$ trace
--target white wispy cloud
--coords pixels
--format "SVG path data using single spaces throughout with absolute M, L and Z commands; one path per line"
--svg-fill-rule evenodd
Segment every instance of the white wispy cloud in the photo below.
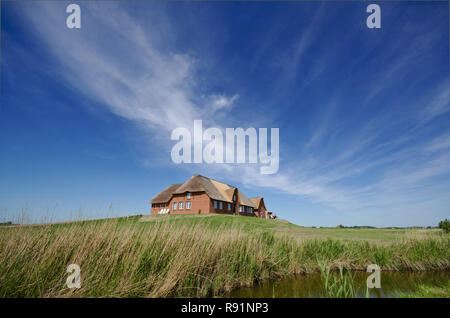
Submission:
M 418 115 L 418 119 L 422 125 L 430 121 L 439 116 L 450 112 L 450 87 L 448 82 L 441 83 L 441 87 L 439 87 L 440 93 L 433 98 L 429 104 L 420 111 Z
M 221 94 L 216 94 L 218 95 L 213 95 L 209 96 L 209 100 L 210 106 L 208 109 L 210 113 L 214 113 L 220 110 L 227 110 L 229 111 L 233 106 L 236 100 L 238 99 L 239 95 L 235 95 L 231 97 L 231 98 L 225 95 Z
M 441 198 L 448 184 L 428 182 L 433 178 L 449 175 L 450 171 L 450 137 L 448 128 L 429 141 L 422 141 L 422 128 L 449 111 L 448 81 L 444 81 L 431 95 L 430 99 L 411 106 L 414 116 L 399 117 L 396 112 L 381 111 L 366 121 L 341 131 L 338 115 L 340 108 L 339 94 L 332 94 L 324 115 L 317 119 L 306 146 L 294 150 L 291 158 L 281 162 L 280 171 L 277 175 L 261 175 L 255 165 L 184 165 L 177 168 L 193 171 L 208 171 L 217 178 L 232 176 L 248 187 L 259 187 L 307 198 L 314 202 L 324 203 L 337 209 L 354 209 L 391 203 L 408 202 Z M 82 32 L 54 26 L 62 23 L 60 17 L 66 4 L 53 2 L 29 5 L 26 16 L 36 33 L 63 68 L 54 75 L 60 77 L 75 89 L 102 105 L 111 112 L 162 139 L 167 147 L 171 129 L 178 127 L 192 128 L 194 119 L 203 119 L 206 124 L 218 126 L 225 121 L 228 127 L 233 127 L 232 111 L 240 98 L 237 94 L 227 95 L 217 91 L 206 95 L 197 88 L 196 67 L 201 61 L 187 54 L 159 49 L 152 39 L 152 34 L 159 32 L 139 25 L 123 10 L 109 10 L 105 15 L 104 6 L 83 4 L 95 24 L 83 24 Z M 365 106 L 408 74 L 408 65 L 429 52 L 437 38 L 420 38 L 410 44 L 412 55 L 396 56 L 395 50 L 403 45 L 401 41 L 381 55 L 378 61 L 384 67 L 373 78 L 371 89 L 361 107 Z M 280 79 L 274 85 L 283 86 L 296 76 L 305 54 L 319 37 L 317 26 L 312 25 L 304 31 L 284 57 Z M 324 139 L 334 133 L 341 135 L 337 138 L 339 153 L 323 155 Z M 326 68 L 320 62 L 309 77 L 310 82 Z M 388 139 L 382 138 L 390 129 L 404 132 Z M 324 11 L 321 7 L 313 20 L 319 23 Z M 367 174 L 363 182 L 357 179 L 361 176 Z M 330 53 L 321 54 L 323 60 Z M 248 126 L 257 126 L 250 121 Z M 360 57 L 360 62 L 368 57 Z
M 446 133 L 448 134 L 444 134 L 432 140 L 429 144 L 425 149 L 427 151 L 431 152 L 440 150 L 444 150 L 450 148 L 450 133 Z
M 83 16 L 87 20 L 96 22 L 84 23 L 81 30 L 71 30 L 63 26 L 55 27 L 61 23 L 61 12 L 65 7 L 65 3 L 41 3 L 28 6 L 27 17 L 41 40 L 46 43 L 49 51 L 59 62 L 62 69 L 58 75 L 74 88 L 89 98 L 103 105 L 114 114 L 132 121 L 142 128 L 155 132 L 160 131 L 166 133 L 176 127 L 191 127 L 194 119 L 200 118 L 207 110 L 210 116 L 219 110 L 230 108 L 237 99 L 237 95 L 229 96 L 216 94 L 207 97 L 197 91 L 195 72 L 197 60 L 187 54 L 160 51 L 152 42 L 152 34 L 161 32 L 156 29 L 144 29 L 138 24 L 117 4 L 113 10 L 109 7 L 108 14 L 105 14 L 105 6 L 87 3 L 83 4 Z

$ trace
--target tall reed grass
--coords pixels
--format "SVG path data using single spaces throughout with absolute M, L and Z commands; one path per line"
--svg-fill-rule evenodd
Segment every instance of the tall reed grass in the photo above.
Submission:
M 419 240 L 409 240 L 387 245 L 370 244 L 363 241 L 347 242 L 329 239 L 325 240 L 316 239 L 300 242 L 294 237 L 265 229 L 243 227 L 238 221 L 221 225 L 212 218 L 202 218 L 202 222 L 139 222 L 136 217 L 51 225 L 4 227 L 0 229 L 0 297 L 194 297 L 219 296 L 237 286 L 248 286 L 264 279 L 321 270 L 317 258 L 327 260 L 330 269 L 344 267 L 350 269 L 363 269 L 370 263 L 378 264 L 384 270 L 422 270 L 450 268 L 449 247 L 449 237 Z M 68 264 L 78 264 L 81 268 L 81 288 L 73 290 L 66 288 L 67 268 Z
M 355 273 L 350 271 L 344 270 L 343 266 L 339 264 L 338 271 L 333 271 L 330 266 L 328 266 L 326 261 L 318 261 L 320 268 L 321 272 L 321 276 L 324 286 L 324 295 L 328 298 L 353 298 L 357 296 L 357 292 L 354 283 L 355 277 Z

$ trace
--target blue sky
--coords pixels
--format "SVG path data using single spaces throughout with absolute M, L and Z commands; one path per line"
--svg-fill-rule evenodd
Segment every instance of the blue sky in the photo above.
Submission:
M 436 225 L 439 220 L 450 216 L 450 172 L 449 11 L 447 2 L 403 2 L 381 3 L 382 29 L 367 29 L 366 24 L 366 2 L 263 2 L 257 3 L 235 2 L 81 2 L 82 26 L 80 30 L 67 29 L 65 8 L 70 2 L 47 2 L 2 2 L 0 144 L 0 213 L 3 219 L 17 219 L 24 214 L 31 221 L 73 219 L 80 215 L 87 217 L 149 213 L 149 200 L 169 184 L 182 182 L 198 173 L 238 186 L 249 196 L 263 195 L 269 208 L 281 217 L 305 226 L 367 225 L 386 226 Z M 257 165 L 199 164 L 173 164 L 169 153 L 175 142 L 169 139 L 174 127 L 192 127 L 194 119 L 202 119 L 205 127 L 276 127 L 280 129 L 280 168 L 276 175 L 260 175 Z

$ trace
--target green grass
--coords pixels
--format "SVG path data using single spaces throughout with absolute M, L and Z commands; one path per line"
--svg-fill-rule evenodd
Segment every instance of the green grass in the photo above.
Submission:
M 342 265 L 339 265 L 338 271 L 332 271 L 331 266 L 327 265 L 326 261 L 321 262 L 319 260 L 318 262 L 321 272 L 321 277 L 323 281 L 324 285 L 324 293 L 325 297 L 330 298 L 353 298 L 357 296 L 357 292 L 354 286 L 354 282 L 355 274 L 349 271 L 346 271 Z
M 411 293 L 407 293 L 399 292 L 395 294 L 396 297 L 405 298 L 449 298 L 450 296 L 450 282 L 449 280 L 446 284 L 439 286 L 431 286 L 420 284 L 422 285 L 418 285 L 416 291 L 415 291 Z
M 219 296 L 239 286 L 249 286 L 259 281 L 293 274 L 320 271 L 318 259 L 326 260 L 330 270 L 340 268 L 364 270 L 368 264 L 376 263 L 384 270 L 446 270 L 450 268 L 450 239 L 435 230 L 333 229 L 314 229 L 297 226 L 281 220 L 269 220 L 238 216 L 213 215 L 209 216 L 182 216 L 132 217 L 35 226 L 12 226 L 0 228 L 0 297 L 194 297 Z M 70 290 L 65 286 L 67 276 L 66 269 L 72 262 L 81 266 L 82 289 Z
M 175 222 L 179 221 L 184 223 L 188 222 L 213 224 L 220 225 L 232 225 L 237 223 L 241 226 L 248 230 L 253 230 L 268 229 L 290 235 L 299 240 L 316 239 L 338 239 L 348 241 L 362 240 L 375 243 L 389 243 L 396 241 L 412 238 L 434 238 L 442 236 L 442 230 L 438 229 L 380 229 L 364 228 L 360 229 L 342 228 L 312 228 L 299 226 L 283 220 L 270 220 L 240 216 L 218 215 L 191 216 L 187 215 L 173 215 L 171 216 L 158 216 L 146 217 L 149 222 L 161 221 Z M 204 217 L 213 218 L 207 222 Z

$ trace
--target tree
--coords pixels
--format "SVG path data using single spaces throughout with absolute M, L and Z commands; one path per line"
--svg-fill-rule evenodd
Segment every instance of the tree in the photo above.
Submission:
M 438 226 L 442 229 L 444 233 L 448 233 L 450 229 L 450 221 L 448 219 L 444 219 L 446 220 L 440 221 Z

